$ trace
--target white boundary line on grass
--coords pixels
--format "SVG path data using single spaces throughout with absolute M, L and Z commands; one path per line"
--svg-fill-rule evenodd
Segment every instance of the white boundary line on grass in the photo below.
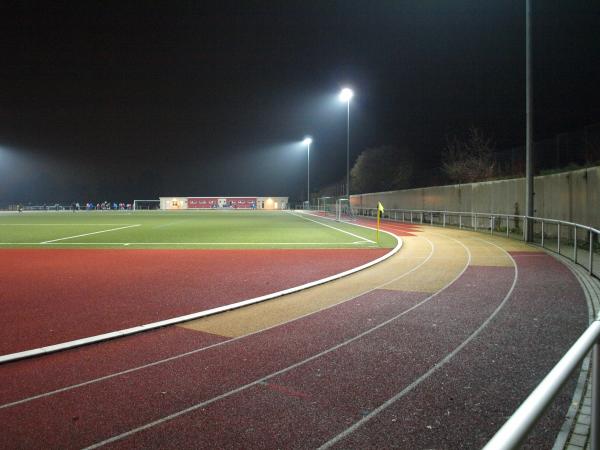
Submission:
M 338 231 L 349 235 L 360 239 L 367 242 L 375 244 L 375 241 L 374 241 L 341 229 L 327 224 L 325 224 L 316 220 L 308 218 L 298 214 L 292 213 L 290 212 L 291 215 L 308 221 L 316 223 L 325 227 L 327 227 Z M 352 224 L 355 225 L 357 224 Z
M 48 244 L 60 241 L 86 236 L 115 231 L 134 227 L 138 227 L 142 225 L 140 224 L 135 224 L 133 225 L 123 226 L 121 227 L 104 230 L 93 232 L 71 236 L 45 241 L 40 243 L 41 244 Z
M 381 230 L 381 232 L 392 236 L 397 242 L 396 246 L 386 254 L 376 259 L 362 265 L 328 277 L 301 285 L 258 297 L 186 315 L 142 325 L 120 330 L 34 349 L 4 355 L 0 355 L 0 364 L 56 352 L 126 336 L 181 323 L 254 304 L 286 295 L 342 278 L 373 266 L 391 257 L 401 249 L 403 242 L 400 237 L 388 232 Z M 373 229 L 367 226 L 356 224 L 351 224 L 362 228 Z
M 26 243 L 22 242 L 6 243 L 0 242 L 0 245 L 49 245 L 49 244 L 81 246 L 90 245 L 98 246 L 101 245 L 113 246 L 160 245 L 196 245 L 200 246 L 205 245 L 209 246 L 214 245 L 250 245 L 254 246 L 258 245 L 262 245 L 266 246 L 271 245 L 287 245 L 291 246 L 298 245 L 342 245 L 346 246 L 351 245 L 363 245 L 370 244 L 370 242 L 364 241 L 355 241 L 351 242 L 42 242 L 44 243 L 32 242 Z
M 0 226 L 60 226 L 116 226 L 127 225 L 124 223 L 0 223 Z

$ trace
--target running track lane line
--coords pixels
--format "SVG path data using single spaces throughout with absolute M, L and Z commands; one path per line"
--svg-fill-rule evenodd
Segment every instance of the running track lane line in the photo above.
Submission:
M 184 322 L 235 309 L 279 297 L 342 278 L 375 265 L 391 257 L 401 249 L 403 241 L 400 236 L 381 230 L 396 239 L 397 245 L 385 255 L 355 268 L 318 280 L 262 296 L 186 315 L 115 331 L 57 344 L 5 355 L 0 355 L 0 365 L 4 363 L 55 352 L 134 334 Z M 368 229 L 374 229 L 367 226 L 355 224 L 357 226 Z
M 327 227 L 360 239 L 367 242 L 375 244 L 376 242 L 371 240 L 355 234 L 341 229 L 309 218 L 293 213 L 289 212 L 292 216 L 316 223 L 325 227 Z M 353 225 L 360 226 L 362 225 L 355 224 Z
M 467 251 L 468 259 L 462 271 L 452 280 L 441 289 L 408 309 L 380 324 L 330 348 L 278 371 L 272 373 L 266 376 L 217 396 L 161 418 L 107 439 L 96 443 L 84 448 L 84 450 L 89 450 L 98 448 L 103 446 L 123 439 L 130 436 L 201 408 L 257 385 L 321 357 L 364 337 L 381 328 L 387 325 L 424 304 L 446 289 L 462 276 L 468 267 L 471 261 L 471 254 L 468 248 L 458 240 L 448 237 L 461 245 Z
M 120 376 L 162 364 L 185 357 L 223 345 L 237 341 L 301 319 L 335 307 L 388 285 L 401 279 L 418 269 L 430 260 L 433 255 L 435 247 L 433 243 L 427 238 L 419 236 L 429 243 L 431 250 L 428 256 L 420 263 L 406 272 L 373 288 L 329 306 L 324 307 L 318 310 L 302 315 L 290 320 L 250 333 L 213 344 L 149 363 L 79 383 L 32 396 L 23 399 L 0 405 L 0 410 L 57 394 L 100 382 Z
M 80 237 L 98 234 L 103 233 L 120 230 L 134 227 L 138 227 L 142 225 L 140 224 L 133 224 L 135 225 L 130 225 L 121 227 L 98 231 L 72 236 L 65 237 L 46 241 L 42 242 L 39 243 L 42 244 L 46 244 L 53 243 L 59 241 L 77 238 Z
M 367 422 L 382 412 L 412 390 L 451 360 L 458 353 L 484 330 L 506 304 L 513 292 L 518 279 L 518 268 L 516 263 L 512 256 L 505 250 L 499 246 L 489 241 L 479 238 L 474 238 L 494 246 L 500 249 L 509 257 L 513 264 L 515 271 L 513 282 L 511 287 L 502 301 L 492 313 L 469 337 L 426 372 L 410 384 L 397 394 L 386 401 L 376 408 L 370 413 L 319 447 L 319 450 L 327 449 L 345 438 L 361 427 Z

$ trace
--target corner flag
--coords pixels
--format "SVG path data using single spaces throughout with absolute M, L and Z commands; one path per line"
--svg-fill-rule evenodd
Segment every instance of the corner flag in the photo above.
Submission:
M 384 208 L 380 201 L 379 203 L 378 201 L 377 222 L 377 242 L 379 242 L 379 237 L 380 219 L 384 212 Z

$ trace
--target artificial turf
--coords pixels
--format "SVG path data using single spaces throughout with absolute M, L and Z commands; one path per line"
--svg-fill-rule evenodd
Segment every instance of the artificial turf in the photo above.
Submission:
M 75 248 L 214 248 L 367 248 L 380 247 L 389 248 L 396 245 L 396 238 L 381 232 L 377 243 L 375 230 L 363 228 L 351 223 L 338 222 L 315 216 L 283 211 L 210 211 L 149 212 L 95 211 L 17 213 L 0 215 L 0 248 L 26 247 Z

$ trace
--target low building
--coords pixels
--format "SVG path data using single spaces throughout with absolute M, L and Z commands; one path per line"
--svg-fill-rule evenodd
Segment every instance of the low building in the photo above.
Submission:
M 160 197 L 160 210 L 199 209 L 254 209 L 279 210 L 288 208 L 288 197 L 234 197 L 223 196 L 219 197 Z

